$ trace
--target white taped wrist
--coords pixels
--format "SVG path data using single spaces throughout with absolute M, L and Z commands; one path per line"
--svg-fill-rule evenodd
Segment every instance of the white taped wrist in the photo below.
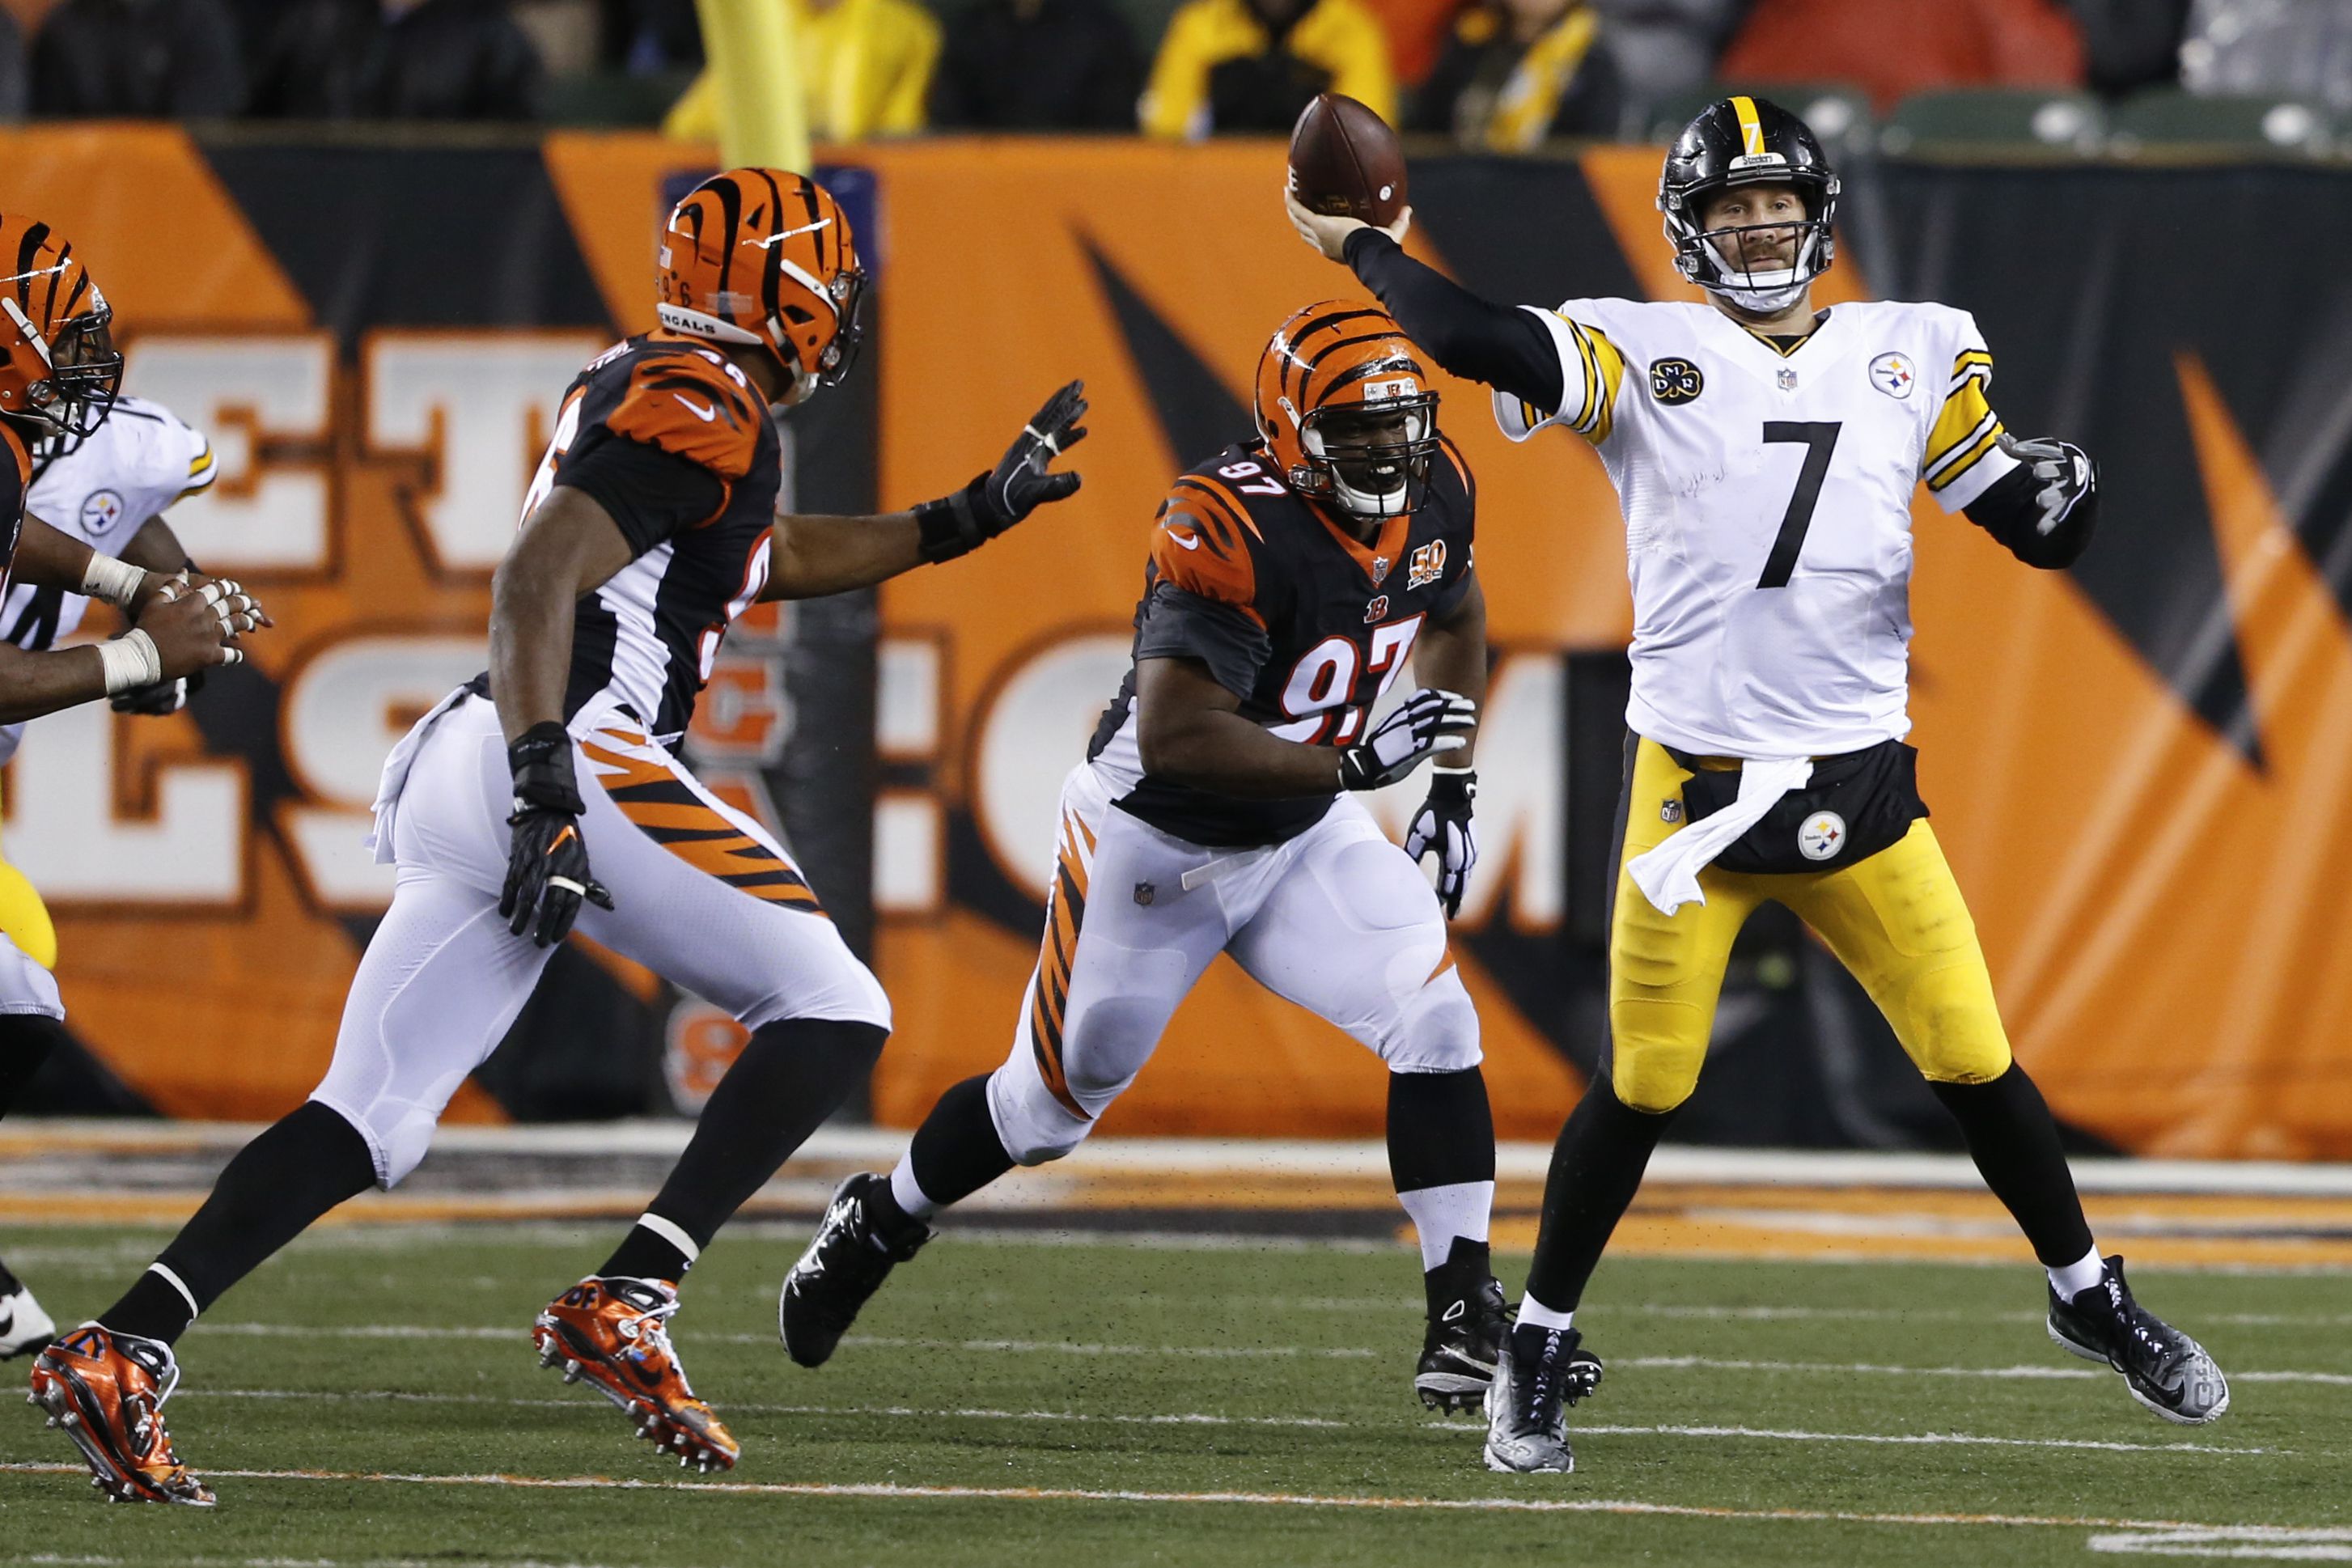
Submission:
M 143 585 L 147 574 L 144 570 L 115 558 L 93 551 L 85 572 L 81 590 L 86 596 L 126 607 L 131 604 Z
M 151 636 L 143 630 L 134 630 L 120 639 L 94 645 L 102 661 L 106 695 L 110 696 L 156 684 L 163 678 L 160 653 Z

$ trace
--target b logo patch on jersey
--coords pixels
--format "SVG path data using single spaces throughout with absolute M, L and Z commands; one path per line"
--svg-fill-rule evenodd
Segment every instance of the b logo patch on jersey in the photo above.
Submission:
M 1412 551 L 1409 563 L 1408 592 L 1437 582 L 1443 574 L 1446 558 L 1446 545 L 1442 539 Z
M 90 494 L 84 501 L 80 509 L 80 522 L 86 531 L 106 531 L 120 522 L 125 512 L 125 503 L 118 493 L 110 489 L 100 489 Z
M 1798 849 L 1809 860 L 1822 861 L 1833 858 L 1846 843 L 1846 826 L 1839 813 L 1823 811 L 1808 817 L 1798 831 Z
M 1704 388 L 1704 377 L 1698 367 L 1690 361 L 1680 358 L 1665 358 L 1654 363 L 1650 368 L 1650 383 L 1654 399 L 1666 405 L 1680 405 L 1697 399 Z
M 1899 353 L 1889 352 L 1879 354 L 1870 362 L 1868 373 L 1872 384 L 1883 393 L 1898 399 L 1907 398 L 1916 379 L 1915 370 L 1908 357 Z
M 1388 595 L 1381 595 L 1371 599 L 1367 605 L 1363 621 L 1368 625 L 1376 624 L 1384 619 L 1389 613 L 1390 600 Z

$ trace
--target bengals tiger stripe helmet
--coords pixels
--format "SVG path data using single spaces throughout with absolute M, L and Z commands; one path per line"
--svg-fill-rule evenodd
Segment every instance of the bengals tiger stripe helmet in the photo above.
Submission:
M 807 176 L 785 171 L 748 167 L 728 170 L 700 184 L 676 205 L 665 226 L 658 260 L 659 321 L 669 331 L 721 342 L 765 345 L 777 357 L 796 401 L 814 386 L 835 385 L 847 374 L 862 334 L 858 315 L 868 279 L 858 263 L 848 219 L 832 197 Z
M 1378 307 L 1328 300 L 1297 311 L 1279 327 L 1261 357 L 1255 382 L 1255 411 L 1258 431 L 1291 489 L 1361 518 L 1387 518 L 1416 511 L 1425 496 L 1429 465 L 1438 449 L 1437 401 L 1414 346 L 1391 316 Z
M 111 310 L 68 241 L 45 223 L 14 213 L 0 213 L 0 264 L 11 268 L 0 279 L 0 414 L 25 420 L 38 428 L 47 456 L 61 455 L 92 433 L 106 417 L 119 390 L 123 363 L 110 338 Z

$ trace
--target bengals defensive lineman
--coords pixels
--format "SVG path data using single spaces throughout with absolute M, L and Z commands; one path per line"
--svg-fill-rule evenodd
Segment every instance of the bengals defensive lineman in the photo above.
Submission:
M 667 1331 L 683 1275 L 720 1226 L 868 1072 L 888 1033 L 890 1008 L 875 977 L 854 957 L 788 855 L 759 823 L 712 796 L 673 755 L 726 627 L 755 600 L 829 595 L 964 554 L 1079 485 L 1046 465 L 1084 435 L 1081 387 L 1066 386 L 1030 422 L 999 465 L 950 496 L 881 518 L 777 516 L 782 445 L 768 411 L 839 382 L 854 360 L 865 279 L 846 217 L 821 186 L 797 174 L 741 167 L 698 185 L 668 216 L 658 266 L 660 330 L 607 350 L 574 379 L 494 591 L 489 671 L 450 695 L 391 752 L 376 807 L 376 854 L 398 867 L 397 891 L 355 974 L 331 1068 L 310 1100 L 237 1154 L 196 1216 L 114 1306 L 38 1358 L 34 1394 L 55 1413 L 77 1413 L 73 1434 L 103 1489 L 121 1498 L 205 1505 L 212 1495 L 173 1456 L 156 1409 L 178 1376 L 172 1346 L 204 1308 L 322 1214 L 371 1185 L 399 1183 L 423 1157 L 446 1100 L 504 1036 L 574 919 L 588 936 L 733 1013 L 751 1032 L 667 1182 L 601 1268 L 551 1300 L 531 1330 L 542 1363 L 591 1384 L 681 1466 L 729 1468 L 739 1445 L 688 1383 Z
M 1815 310 L 1810 284 L 1832 263 L 1838 182 L 1806 125 L 1767 100 L 1736 95 L 1692 120 L 1664 161 L 1657 198 L 1679 271 L 1706 292 L 1707 303 L 1573 299 L 1556 310 L 1493 306 L 1410 258 L 1398 245 L 1410 214 L 1387 233 L 1288 206 L 1307 242 L 1349 266 L 1452 371 L 1490 383 L 1498 423 L 1512 440 L 1563 426 L 1598 450 L 1624 510 L 1635 626 L 1620 863 L 1612 915 L 1609 1070 L 1589 1089 L 1559 1136 L 1528 1293 L 1488 1403 L 1487 1465 L 1502 1470 L 1570 1470 L 1564 1407 L 1591 1387 L 1598 1367 L 1571 1323 L 1582 1288 L 1673 1115 L 1696 1087 L 1733 937 L 1759 902 L 1777 899 L 1805 920 L 1866 989 L 1964 1134 L 1981 1175 L 2011 1212 L 2048 1274 L 2048 1333 L 2062 1348 L 2122 1373 L 2134 1398 L 2166 1420 L 2200 1424 L 2227 1410 L 2227 1382 L 2200 1345 L 2135 1302 L 2121 1267 L 2094 1245 L 2046 1103 L 2011 1052 L 1972 922 L 1916 794 L 1906 711 L 1911 502 L 1918 484 L 2036 568 L 2065 567 L 2088 545 L 2096 511 L 2095 469 L 2066 441 L 2011 437 L 1987 400 L 1992 361 L 1969 315 L 1935 303 L 1853 303 Z
M 61 649 L 0 641 L 0 727 L 105 698 L 122 699 L 243 657 L 234 639 L 265 623 L 260 608 L 233 583 L 213 583 L 169 570 L 145 571 L 46 525 L 26 510 L 37 468 L 53 467 L 103 427 L 116 401 L 123 361 L 110 341 L 111 310 L 69 241 L 45 222 L 10 213 L 0 216 L 0 593 L 12 604 L 26 598 L 103 597 L 136 616 L 134 630 L 108 644 Z M 45 948 L 46 912 L 13 870 L 0 864 L 0 876 L 14 877 L 26 896 L 0 904 L 9 924 L 0 931 L 0 1116 L 63 1037 L 62 1005 Z M 45 1342 L 53 1326 L 20 1281 L 0 1264 L 0 1357 L 14 1356 Z
M 796 1362 L 821 1364 L 887 1272 L 929 1239 L 929 1218 L 1009 1171 L 1068 1154 L 1142 1068 L 1178 1005 L 1221 951 L 1271 990 L 1339 1026 L 1387 1062 L 1391 1174 L 1422 1244 L 1431 1321 L 1415 1382 L 1425 1402 L 1453 1409 L 1483 1396 L 1502 1332 L 1504 1301 L 1486 1264 L 1495 1150 L 1475 1010 L 1449 957 L 1444 916 L 1413 860 L 1435 849 L 1448 914 L 1457 906 L 1473 855 L 1471 748 L 1486 681 L 1485 605 L 1472 563 L 1474 485 L 1460 454 L 1437 430 L 1437 400 L 1420 354 L 1384 310 L 1324 301 L 1284 321 L 1262 356 L 1255 382 L 1256 440 L 1227 448 L 1175 481 L 1153 532 L 1129 674 L 1064 788 L 1044 944 L 1003 1066 L 946 1091 L 892 1174 L 848 1177 L 781 1292 L 780 1331 Z M 1387 785 L 1434 757 L 1440 769 L 1402 853 L 1350 792 Z M 1374 707 L 1410 667 L 1423 685 L 1378 720 Z

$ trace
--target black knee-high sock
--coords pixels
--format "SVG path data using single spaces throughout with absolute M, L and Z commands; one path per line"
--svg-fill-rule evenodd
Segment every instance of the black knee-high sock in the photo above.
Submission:
M 1614 1228 L 1637 1191 L 1648 1160 L 1675 1112 L 1646 1113 L 1622 1104 L 1605 1075 L 1595 1079 L 1559 1134 L 1548 1176 L 1538 1237 L 1527 1287 L 1528 1294 L 1547 1307 L 1562 1311 L 1573 1310 Z
M 1932 1090 L 1960 1124 L 1973 1160 L 1988 1186 L 2013 1215 L 2044 1268 L 2058 1268 L 2081 1261 L 2093 1247 L 2093 1238 L 2061 1146 L 2054 1121 L 2042 1096 L 2021 1066 L 2013 1064 L 2000 1077 L 1983 1084 L 1930 1083 Z
M 699 1250 L 870 1073 L 887 1038 L 887 1031 L 871 1024 L 834 1020 L 783 1019 L 755 1030 L 707 1102 L 691 1140 L 647 1211 L 686 1232 Z M 599 1274 L 677 1280 L 692 1261 L 675 1241 L 641 1225 L 633 1227 Z
M 987 1102 L 988 1074 L 962 1079 L 945 1092 L 916 1131 L 908 1150 L 914 1173 L 924 1195 L 940 1208 L 963 1200 L 1010 1171 L 1015 1163 L 997 1131 Z M 886 1204 L 887 1212 L 904 1217 L 894 1197 Z
M 60 1021 L 39 1014 L 0 1015 L 0 1117 L 5 1117 L 26 1085 L 29 1083 L 58 1046 L 70 1038 Z
M 224 1170 L 208 1199 L 157 1259 L 194 1298 L 194 1309 L 180 1290 L 156 1270 L 146 1271 L 99 1321 L 114 1331 L 173 1342 L 185 1331 L 199 1309 L 207 1309 L 226 1290 L 330 1210 L 377 1183 L 373 1157 L 363 1138 L 341 1114 L 313 1100 L 280 1120 L 240 1151 Z
M 1394 1187 L 1401 1194 L 1429 1187 L 1494 1180 L 1496 1168 L 1495 1138 L 1490 1105 L 1481 1069 L 1475 1066 L 1452 1073 L 1391 1072 L 1389 1076 L 1386 1112 L 1386 1139 Z

